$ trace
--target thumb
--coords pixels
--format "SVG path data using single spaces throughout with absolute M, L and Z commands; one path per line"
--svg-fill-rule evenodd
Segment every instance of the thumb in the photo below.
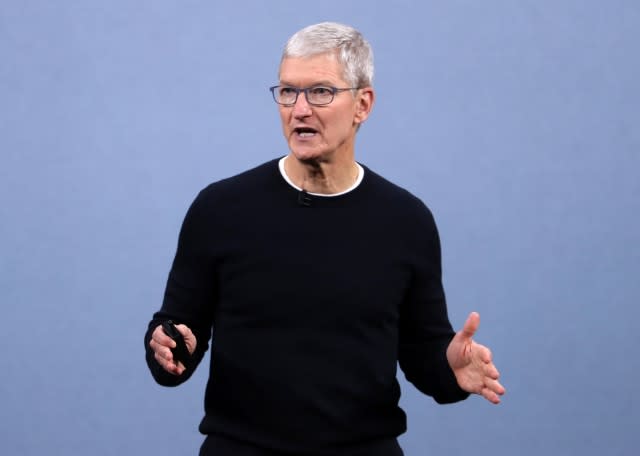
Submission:
M 473 337 L 479 326 L 480 320 L 480 315 L 476 312 L 471 312 L 468 317 L 460 333 L 462 337 L 466 339 L 470 339 Z
M 175 326 L 180 332 L 183 336 L 185 343 L 190 354 L 194 353 L 197 343 L 195 335 L 189 327 L 183 324 L 179 324 Z

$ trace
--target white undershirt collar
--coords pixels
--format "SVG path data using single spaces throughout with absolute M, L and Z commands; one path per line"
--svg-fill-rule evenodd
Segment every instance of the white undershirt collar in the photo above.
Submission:
M 358 169 L 358 174 L 354 184 L 342 192 L 330 194 L 318 193 L 306 192 L 309 194 L 314 196 L 325 197 L 334 197 L 343 195 L 352 191 L 359 186 L 363 179 L 364 175 L 364 170 L 360 164 L 356 162 L 356 165 Z M 294 184 L 285 172 L 285 168 L 284 164 L 286 156 L 280 159 L 278 163 L 279 169 L 282 176 L 286 182 L 298 191 L 302 191 L 303 189 Z

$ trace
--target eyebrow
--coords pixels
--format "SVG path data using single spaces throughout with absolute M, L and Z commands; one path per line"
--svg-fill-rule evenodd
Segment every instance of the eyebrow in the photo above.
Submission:
M 324 80 L 317 82 L 316 82 L 305 87 L 326 86 L 333 87 L 334 83 Z M 298 88 L 302 88 L 292 83 L 290 83 L 284 80 L 280 80 L 280 85 L 288 86 Z

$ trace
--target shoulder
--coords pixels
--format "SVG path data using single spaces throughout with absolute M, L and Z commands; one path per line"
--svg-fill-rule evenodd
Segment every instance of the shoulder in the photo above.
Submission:
M 278 180 L 273 177 L 278 175 L 278 159 L 273 159 L 252 168 L 230 177 L 225 178 L 210 184 L 201 191 L 199 196 L 204 197 L 213 197 L 217 194 L 234 193 L 245 191 L 255 191 L 266 185 L 272 184 Z
M 200 191 L 191 204 L 186 217 L 199 218 L 209 218 L 215 214 L 220 215 L 231 208 L 243 205 L 254 199 L 256 194 L 278 183 L 278 159 L 273 159 L 236 175 L 219 180 L 208 185 Z
M 418 197 L 404 188 L 388 180 L 365 167 L 365 177 L 368 173 L 369 178 L 368 185 L 373 193 L 369 194 L 375 202 L 377 219 L 386 227 L 387 232 L 396 236 L 404 243 L 410 246 L 416 254 L 424 256 L 430 264 L 439 264 L 440 258 L 440 239 L 437 224 L 429 207 Z
M 421 199 L 409 191 L 399 185 L 392 182 L 364 165 L 361 164 L 365 171 L 365 178 L 367 183 L 367 187 L 380 206 L 385 208 L 396 215 L 423 218 L 430 223 L 433 223 L 433 217 L 430 209 Z

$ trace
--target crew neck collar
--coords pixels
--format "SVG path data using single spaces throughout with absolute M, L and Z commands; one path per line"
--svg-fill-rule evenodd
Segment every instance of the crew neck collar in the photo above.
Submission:
M 329 194 L 322 193 L 318 193 L 306 192 L 310 195 L 321 197 L 334 197 L 343 195 L 348 193 L 356 189 L 361 183 L 364 177 L 364 169 L 360 164 L 356 162 L 358 173 L 357 177 L 355 181 L 350 187 L 345 190 L 341 192 Z M 287 156 L 283 156 L 278 162 L 278 165 L 280 173 L 284 179 L 290 186 L 299 191 L 303 191 L 303 189 L 294 184 L 285 171 L 285 167 L 284 163 Z

